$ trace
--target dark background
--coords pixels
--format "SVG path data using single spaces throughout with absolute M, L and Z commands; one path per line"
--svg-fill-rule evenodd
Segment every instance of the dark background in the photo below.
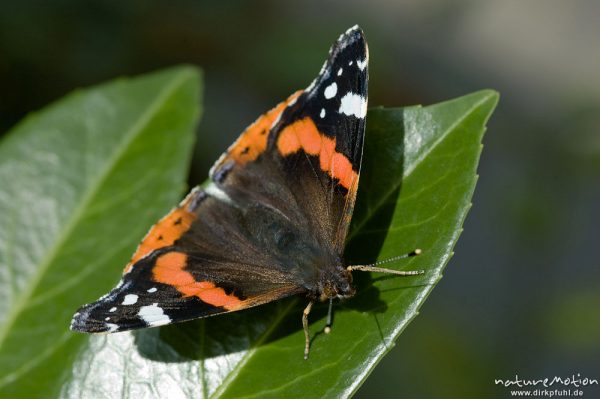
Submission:
M 370 46 L 370 105 L 394 106 L 435 103 L 487 87 L 501 92 L 500 104 L 490 123 L 479 170 L 480 178 L 464 231 L 444 277 L 414 321 L 360 390 L 356 397 L 462 398 L 509 397 L 507 389 L 494 386 L 494 378 L 542 378 L 575 374 L 600 379 L 600 261 L 598 256 L 600 210 L 600 2 L 548 0 L 486 2 L 429 0 L 425 1 L 191 1 L 52 1 L 3 2 L 0 14 L 0 132 L 5 132 L 26 114 L 76 89 L 120 76 L 138 74 L 180 63 L 200 65 L 205 71 L 205 105 L 190 180 L 191 185 L 203 181 L 212 162 L 252 120 L 292 92 L 307 85 L 316 75 L 332 42 L 349 27 L 357 23 L 364 29 Z M 598 394 L 598 387 L 584 389 L 587 398 Z

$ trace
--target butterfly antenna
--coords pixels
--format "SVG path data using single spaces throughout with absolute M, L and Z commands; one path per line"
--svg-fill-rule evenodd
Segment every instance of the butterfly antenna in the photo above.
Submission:
M 310 344 L 310 338 L 308 326 L 308 316 L 311 310 L 314 303 L 313 301 L 310 301 L 306 308 L 305 308 L 303 312 L 302 321 L 305 337 L 305 341 L 304 360 L 307 360 L 309 356 Z
M 402 255 L 393 257 L 380 261 L 371 264 L 363 265 L 351 265 L 347 267 L 347 270 L 352 271 L 359 271 L 376 272 L 385 273 L 403 276 L 410 276 L 424 274 L 425 272 L 424 270 L 412 271 L 400 271 L 386 268 L 378 267 L 376 266 L 397 261 L 403 259 L 413 257 L 421 254 L 422 253 L 421 249 L 416 249 L 411 252 L 407 254 Z

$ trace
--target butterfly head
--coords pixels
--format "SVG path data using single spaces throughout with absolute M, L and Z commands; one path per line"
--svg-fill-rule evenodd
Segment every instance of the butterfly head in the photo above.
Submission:
M 333 272 L 329 273 L 321 278 L 318 289 L 318 300 L 322 301 L 326 301 L 333 298 L 338 298 L 342 299 L 354 296 L 356 291 L 352 284 L 352 275 L 350 271 L 340 266 L 333 269 Z

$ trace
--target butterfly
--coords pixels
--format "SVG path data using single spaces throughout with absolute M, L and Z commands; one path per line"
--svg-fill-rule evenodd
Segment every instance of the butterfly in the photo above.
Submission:
M 216 162 L 209 172 L 210 184 L 193 189 L 181 203 L 152 227 L 137 248 L 116 287 L 95 302 L 82 306 L 75 314 L 71 323 L 71 330 L 88 333 L 110 333 L 163 325 L 245 309 L 294 295 L 303 295 L 310 301 L 303 313 L 302 322 L 305 334 L 305 359 L 309 353 L 308 315 L 315 301 L 330 301 L 328 332 L 331 324 L 331 303 L 334 298 L 346 298 L 355 295 L 352 279 L 352 270 L 387 272 L 402 275 L 413 275 L 421 272 L 382 269 L 371 265 L 346 265 L 343 257 L 346 238 L 356 199 L 364 141 L 368 83 L 368 50 L 363 31 L 356 25 L 343 33 L 330 49 L 329 56 L 315 80 L 305 89 L 296 92 L 252 123 Z

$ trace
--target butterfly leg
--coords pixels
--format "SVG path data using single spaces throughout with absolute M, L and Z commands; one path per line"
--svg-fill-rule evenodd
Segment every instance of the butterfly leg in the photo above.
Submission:
M 310 339 L 308 325 L 308 316 L 314 303 L 313 301 L 310 301 L 306 308 L 304 309 L 303 314 L 302 321 L 305 337 L 305 342 L 304 359 L 306 360 L 308 359 L 310 343 Z
M 333 298 L 330 298 L 329 303 L 327 319 L 326 326 L 325 325 L 324 332 L 325 334 L 329 334 L 331 332 L 331 328 L 333 319 L 333 312 L 332 308 L 333 302 Z

